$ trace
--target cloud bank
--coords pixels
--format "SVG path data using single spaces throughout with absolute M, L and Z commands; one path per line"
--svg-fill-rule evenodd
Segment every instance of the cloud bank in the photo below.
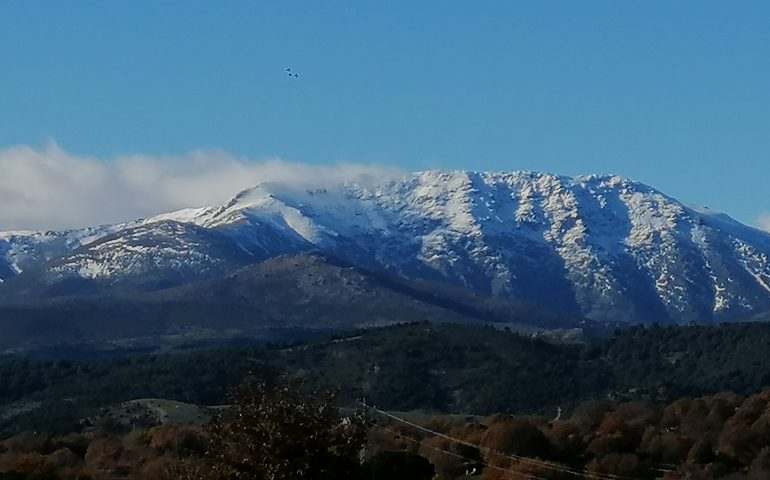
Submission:
M 756 223 L 757 227 L 770 233 L 770 213 L 766 213 L 761 215 L 757 218 Z
M 0 149 L 0 232 L 14 230 L 39 230 L 72 228 L 127 221 L 181 209 L 225 202 L 242 190 L 267 181 L 278 181 L 300 186 L 316 186 L 351 181 L 367 184 L 380 181 L 384 178 L 402 176 L 405 172 L 399 169 L 380 165 L 347 163 L 325 166 L 303 164 L 276 159 L 256 162 L 220 151 L 195 151 L 176 156 L 131 155 L 102 159 L 69 154 L 53 142 L 40 148 L 23 145 Z M 770 212 L 759 216 L 754 223 L 758 228 L 770 232 Z
M 326 185 L 348 180 L 366 182 L 403 174 L 399 169 L 374 165 L 343 163 L 331 166 L 319 166 L 288 162 L 278 159 L 257 162 L 216 151 L 195 151 L 179 156 L 130 155 L 109 159 L 99 159 L 69 154 L 54 143 L 41 148 L 22 146 L 0 149 L 0 231 L 27 229 L 60 229 L 126 221 L 184 208 L 214 204 L 226 201 L 241 190 L 266 181 L 278 181 L 301 185 Z

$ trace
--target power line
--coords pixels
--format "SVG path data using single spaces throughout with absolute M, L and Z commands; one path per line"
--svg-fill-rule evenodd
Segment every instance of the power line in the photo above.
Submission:
M 441 437 L 459 444 L 485 451 L 500 456 L 552 470 L 594 480 L 642 480 L 635 477 L 631 477 L 622 475 L 600 473 L 598 472 L 594 473 L 584 469 L 576 468 L 568 468 L 558 464 L 513 454 L 508 454 L 468 442 L 427 428 L 420 425 L 384 411 L 380 410 L 375 407 L 367 405 L 362 402 L 365 408 L 369 408 L 382 415 L 417 429 L 431 434 L 435 436 Z
M 549 480 L 532 474 L 522 472 L 518 472 L 481 461 L 472 459 L 425 443 L 422 441 L 406 436 L 387 427 L 379 425 L 376 427 L 386 431 L 387 431 L 394 435 L 411 441 L 419 445 L 448 455 L 457 458 L 476 464 L 482 465 L 487 468 L 498 470 L 506 473 L 524 477 L 528 480 Z

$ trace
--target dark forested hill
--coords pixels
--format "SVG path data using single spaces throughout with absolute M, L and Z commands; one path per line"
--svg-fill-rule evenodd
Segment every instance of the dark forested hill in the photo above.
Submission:
M 274 375 L 280 372 L 305 379 L 308 384 L 336 387 L 343 403 L 351 404 L 361 399 L 385 409 L 488 414 L 498 412 L 551 414 L 559 406 L 566 410 L 585 400 L 596 399 L 671 401 L 686 396 L 697 396 L 727 390 L 746 395 L 770 384 L 770 324 L 756 323 L 703 326 L 633 328 L 584 343 L 552 343 L 490 327 L 419 323 L 348 333 L 329 340 L 277 345 L 218 349 L 170 355 L 139 356 L 78 361 L 37 361 L 12 357 L 0 359 L 0 428 L 7 432 L 26 428 L 43 428 L 76 420 L 94 408 L 136 398 L 158 397 L 208 405 L 226 402 L 226 391 L 250 373 Z
M 526 330 L 572 327 L 582 324 L 591 328 L 603 328 L 602 324 L 584 321 L 580 316 L 561 314 L 529 303 L 477 294 L 467 289 L 425 281 L 411 281 L 372 272 L 318 254 L 303 254 L 272 259 L 216 278 L 158 292 L 82 295 L 43 300 L 0 303 L 0 351 L 31 353 L 62 348 L 152 350 L 190 345 L 223 344 L 241 339 L 274 341 L 312 336 L 325 332 L 417 321 L 468 323 L 474 324 L 499 323 Z

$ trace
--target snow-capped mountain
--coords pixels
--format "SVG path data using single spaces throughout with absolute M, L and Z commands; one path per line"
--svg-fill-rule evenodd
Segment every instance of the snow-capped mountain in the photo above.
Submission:
M 742 317 L 770 308 L 770 235 L 704 209 L 687 206 L 645 185 L 615 176 L 566 177 L 537 173 L 492 173 L 429 171 L 367 187 L 352 183 L 306 189 L 286 184 L 262 184 L 236 195 L 228 204 L 180 211 L 124 224 L 61 232 L 0 232 L 0 276 L 7 284 L 45 285 L 84 280 L 104 288 L 127 286 L 152 289 L 222 273 L 275 256 L 313 250 L 371 269 L 410 278 L 424 278 L 457 284 L 485 294 L 537 302 L 569 313 L 580 313 L 591 319 L 634 322 L 709 321 Z

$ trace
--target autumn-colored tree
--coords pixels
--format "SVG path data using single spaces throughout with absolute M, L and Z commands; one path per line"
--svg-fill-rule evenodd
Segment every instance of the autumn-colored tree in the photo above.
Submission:
M 203 434 L 199 429 L 186 426 L 182 426 L 163 424 L 154 427 L 144 434 L 147 445 L 159 454 L 172 453 L 180 455 L 187 454 L 193 454 L 205 452 L 207 447 L 205 438 Z
M 770 478 L 770 446 L 767 446 L 761 450 L 752 463 L 751 468 L 751 472 L 755 477 Z
M 764 445 L 759 442 L 757 437 L 751 428 L 751 425 L 743 422 L 729 422 L 725 427 L 718 440 L 717 449 L 716 453 L 722 458 L 745 465 L 750 464 L 758 452 Z
M 642 439 L 643 431 L 643 423 L 627 417 L 620 410 L 616 410 L 607 414 L 597 428 L 595 436 L 586 449 L 596 456 L 602 456 L 613 453 L 630 453 L 635 451 Z
M 611 409 L 611 403 L 604 401 L 586 401 L 577 406 L 569 419 L 583 431 L 589 431 L 596 428 L 605 416 Z
M 706 439 L 700 439 L 690 449 L 687 454 L 686 461 L 692 463 L 706 464 L 713 461 L 715 457 L 715 454 L 710 441 Z
M 550 424 L 550 428 L 545 433 L 552 447 L 552 453 L 554 457 L 561 459 L 568 459 L 578 457 L 582 455 L 585 449 L 585 444 L 582 433 L 576 424 L 571 421 L 567 420 L 565 421 L 555 421 Z
M 637 456 L 633 454 L 625 453 L 611 453 L 594 459 L 586 465 L 587 470 L 593 474 L 601 474 L 631 476 L 640 476 L 645 473 Z
M 521 455 L 527 457 L 538 457 L 543 458 L 547 456 L 550 449 L 548 440 L 539 428 L 535 425 L 531 419 L 524 417 L 498 417 L 493 419 L 483 436 L 481 444 L 485 448 L 507 454 Z
M 361 415 L 342 416 L 338 408 L 333 394 L 326 392 L 303 392 L 299 386 L 284 380 L 270 386 L 264 381 L 248 380 L 232 393 L 233 407 L 205 429 L 210 441 L 206 456 L 209 470 L 202 469 L 200 477 L 209 480 L 279 480 L 358 478 L 360 472 L 359 455 L 366 441 L 365 421 Z
M 651 426 L 645 430 L 639 449 L 640 452 L 650 456 L 650 458 L 659 463 L 674 464 L 682 462 L 686 460 L 688 455 L 695 443 L 694 439 L 687 438 L 677 431 L 666 429 L 662 429 Z
M 53 480 L 59 478 L 56 472 L 56 467 L 47 460 L 46 456 L 38 453 L 25 453 L 23 454 L 17 454 L 5 464 L 3 470 L 11 474 L 21 478 L 28 478 L 38 480 Z

